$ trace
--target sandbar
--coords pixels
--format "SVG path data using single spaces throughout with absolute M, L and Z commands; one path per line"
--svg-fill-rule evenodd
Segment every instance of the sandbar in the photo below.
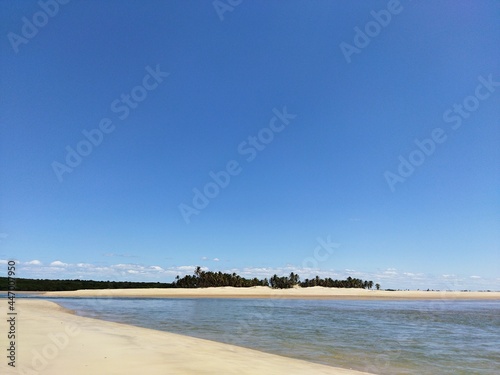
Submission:
M 107 289 L 47 292 L 41 294 L 46 297 L 116 297 L 147 298 L 261 298 L 294 299 L 361 299 L 386 300 L 500 300 L 500 292 L 478 292 L 456 291 L 401 291 L 371 290 L 356 288 L 334 288 L 316 287 L 281 289 L 274 289 L 267 287 L 251 287 L 247 288 L 225 287 L 214 287 L 210 288 L 159 288 L 137 289 Z

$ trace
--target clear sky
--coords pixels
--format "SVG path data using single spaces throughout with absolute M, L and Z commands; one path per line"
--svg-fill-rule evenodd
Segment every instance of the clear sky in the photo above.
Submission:
M 302 276 L 359 277 L 373 280 L 388 288 L 500 289 L 499 181 L 500 57 L 500 4 L 496 1 L 467 2 L 367 1 L 159 1 L 71 1 L 66 3 L 1 0 L 0 5 L 1 50 L 0 151 L 0 260 L 17 259 L 20 277 L 172 281 L 176 275 L 191 273 L 195 265 L 262 278 L 296 271 Z

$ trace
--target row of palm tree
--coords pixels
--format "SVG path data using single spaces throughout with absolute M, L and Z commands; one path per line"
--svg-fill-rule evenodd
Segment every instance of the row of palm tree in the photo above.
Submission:
M 302 283 L 298 284 L 303 287 L 318 286 L 328 287 L 343 288 L 355 288 L 372 289 L 374 285 L 374 282 L 370 280 L 364 280 L 356 278 L 351 278 L 350 276 L 345 280 L 339 280 L 330 278 L 326 278 L 322 279 L 317 276 L 313 279 L 305 279 Z M 375 286 L 378 291 L 380 288 L 380 284 L 376 283 Z
M 186 288 L 213 287 L 227 286 L 238 287 L 269 286 L 268 279 L 260 280 L 256 278 L 250 279 L 243 278 L 235 273 L 232 274 L 219 272 L 203 271 L 199 265 L 195 270 L 193 275 L 187 275 L 181 279 L 178 275 L 173 283 L 173 287 Z
M 316 286 L 342 288 L 357 288 L 372 289 L 374 284 L 373 281 L 363 280 L 356 278 L 349 277 L 345 280 L 334 280 L 331 278 L 321 278 L 318 276 L 312 279 L 306 279 L 301 282 L 298 274 L 291 272 L 289 276 L 281 276 L 273 275 L 269 280 L 266 278 L 260 280 L 256 278 L 250 279 L 245 278 L 233 273 L 232 274 L 219 272 L 205 271 L 199 266 L 197 266 L 193 275 L 187 275 L 182 278 L 178 275 L 172 284 L 174 287 L 183 288 L 218 287 L 230 286 L 235 287 L 269 286 L 276 289 L 281 289 L 292 288 L 296 286 L 305 287 L 312 287 Z M 377 290 L 381 289 L 378 283 L 375 286 Z
M 270 286 L 274 288 L 291 288 L 295 286 L 306 287 L 312 287 L 316 286 L 340 288 L 357 288 L 372 289 L 374 285 L 373 281 L 364 280 L 356 278 L 349 277 L 345 280 L 334 280 L 331 278 L 321 278 L 318 276 L 312 279 L 306 279 L 300 283 L 300 276 L 292 272 L 289 276 L 279 277 L 276 275 L 270 278 Z M 380 289 L 380 284 L 375 284 L 376 288 Z

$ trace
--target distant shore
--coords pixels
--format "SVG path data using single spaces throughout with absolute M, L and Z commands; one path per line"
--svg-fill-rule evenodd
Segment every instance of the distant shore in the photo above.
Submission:
M 142 289 L 104 289 L 50 292 L 41 293 L 40 295 L 46 297 L 116 297 L 145 298 L 269 298 L 292 299 L 356 299 L 379 300 L 434 300 L 438 299 L 447 300 L 500 300 L 500 292 L 478 292 L 456 291 L 397 291 L 371 290 L 355 288 L 331 288 L 317 287 L 282 289 L 274 289 L 267 287 L 252 287 L 246 288 L 224 287 L 216 287 L 212 288 L 176 288 L 158 289 L 154 288 Z
M 11 348 L 16 367 L 9 366 L 6 357 L 0 363 L 0 374 L 39 374 L 62 375 L 120 374 L 124 375 L 141 373 L 151 375 L 175 374 L 180 375 L 198 374 L 203 375 L 221 374 L 230 375 L 252 375 L 261 374 L 284 375 L 370 375 L 363 372 L 338 368 L 271 354 L 227 344 L 170 333 L 78 316 L 52 302 L 36 299 L 23 298 L 16 301 L 16 306 L 20 319 L 18 323 L 19 334 Z M 0 319 L 0 332 L 7 332 L 8 324 L 6 319 Z

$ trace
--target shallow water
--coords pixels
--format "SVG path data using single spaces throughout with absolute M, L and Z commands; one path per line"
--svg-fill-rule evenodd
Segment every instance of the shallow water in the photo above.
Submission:
M 495 375 L 500 373 L 500 301 L 376 301 L 253 299 L 198 299 L 74 298 L 53 298 L 51 300 L 73 310 L 80 315 L 129 324 L 218 341 L 334 366 L 354 369 L 385 375 L 406 374 L 410 375 L 467 374 Z

